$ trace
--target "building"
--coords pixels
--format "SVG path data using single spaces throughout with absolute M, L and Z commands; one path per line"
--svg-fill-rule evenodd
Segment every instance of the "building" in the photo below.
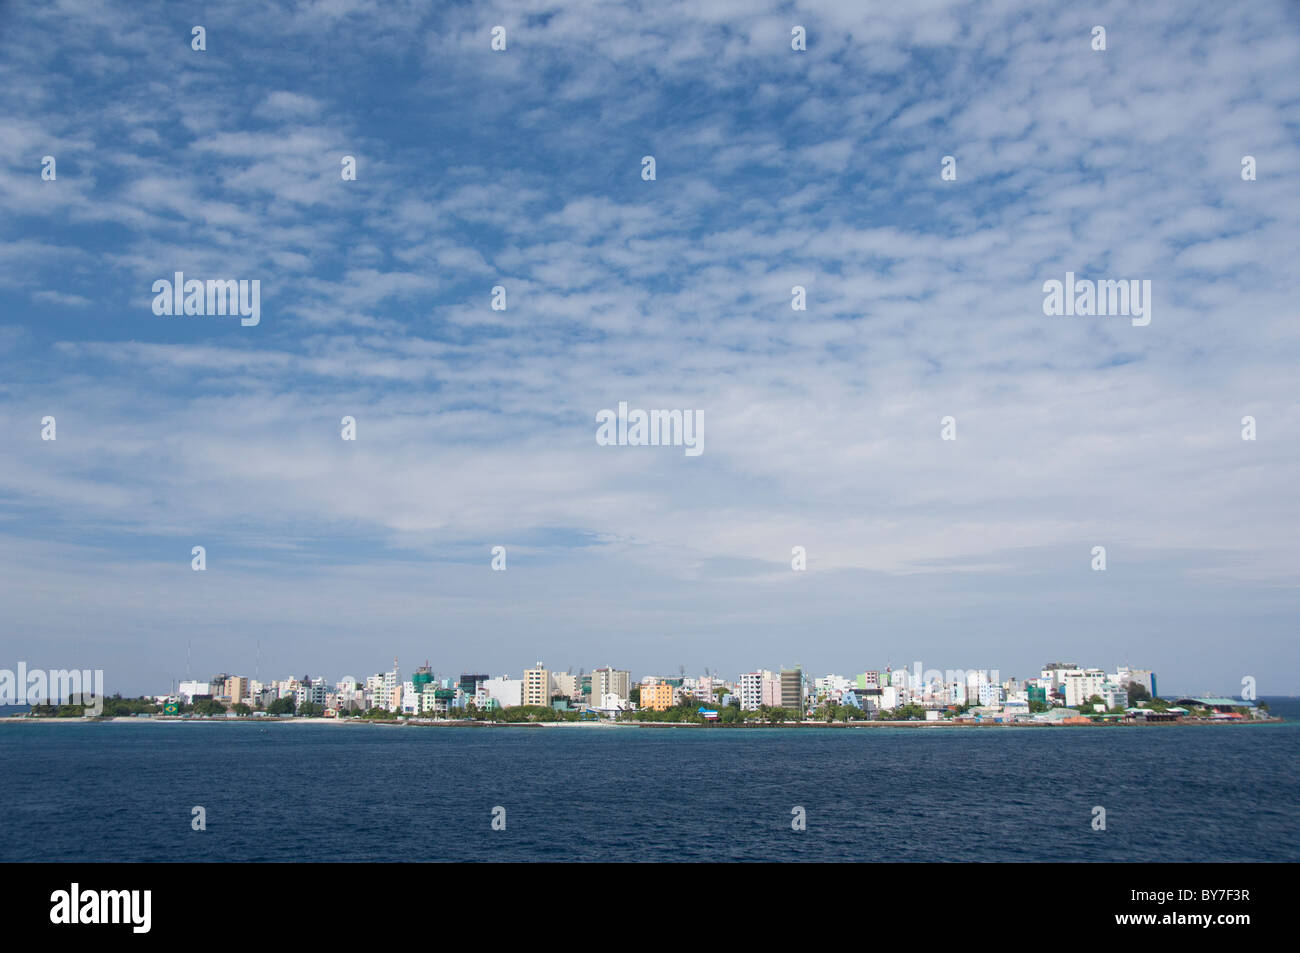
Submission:
M 416 669 L 409 683 L 412 694 L 418 694 L 422 692 L 425 685 L 434 682 L 434 676 L 427 660 L 425 664 Z
M 1118 667 L 1114 681 L 1123 686 L 1134 684 L 1138 685 L 1145 689 L 1152 698 L 1158 697 L 1156 678 L 1155 674 L 1149 670 L 1131 669 L 1127 667 Z
M 711 706 L 717 703 L 716 690 L 725 688 L 722 680 L 711 676 L 703 676 L 696 679 L 688 680 L 685 687 L 688 693 L 702 703 Z
M 367 677 L 367 691 L 370 693 L 373 707 L 390 711 L 397 711 L 401 706 L 402 685 L 395 659 L 395 666 L 392 671 Z
M 365 709 L 365 694 L 357 680 L 350 676 L 348 676 L 336 683 L 337 699 L 337 707 L 342 711 L 361 711 Z
M 571 673 L 551 672 L 551 695 L 560 695 L 570 699 L 578 697 L 578 678 Z
M 1185 697 L 1177 699 L 1177 704 L 1189 708 L 1202 708 L 1211 709 L 1218 712 L 1231 712 L 1237 708 L 1243 708 L 1252 709 L 1256 707 L 1253 702 L 1218 696 L 1204 696 L 1202 697 Z
M 516 707 L 523 704 L 523 681 L 503 676 L 496 678 L 488 678 L 481 683 L 482 693 L 486 700 L 492 700 L 500 708 Z M 476 695 L 476 706 L 482 708 L 493 706 L 481 704 Z
M 1052 694 L 1063 687 L 1064 678 L 1067 672 L 1080 672 L 1078 665 L 1074 663 L 1050 662 L 1045 665 L 1041 672 L 1041 677 L 1045 682 L 1048 689 L 1048 694 Z
M 748 711 L 757 710 L 764 705 L 764 683 L 772 678 L 772 673 L 767 671 L 757 671 L 739 675 L 738 689 L 741 709 Z
M 298 681 L 294 694 L 296 708 L 301 709 L 304 704 L 310 703 L 318 706 L 322 709 L 326 708 L 328 688 L 322 677 L 315 680 L 306 677 Z
M 534 668 L 525 670 L 523 677 L 523 705 L 528 706 L 550 706 L 550 680 L 549 673 L 539 660 Z
M 249 682 L 247 678 L 239 676 L 230 676 L 227 680 L 226 685 L 226 689 L 232 704 L 240 703 L 246 700 L 251 694 Z
M 867 715 L 873 715 L 885 708 L 883 701 L 885 692 L 898 692 L 892 686 L 887 688 L 853 688 L 843 693 L 842 704 L 860 709 Z
M 212 694 L 210 683 L 204 683 L 192 680 L 190 681 L 182 681 L 178 687 L 178 694 L 186 704 L 192 704 L 193 697 L 197 695 L 208 696 Z
M 1106 673 L 1096 668 L 1084 670 L 1067 670 L 1062 672 L 1062 686 L 1064 690 L 1065 707 L 1076 708 L 1085 703 L 1094 695 L 1102 696 L 1107 679 Z
M 603 701 L 605 695 L 614 694 L 621 700 L 625 702 L 630 698 L 630 672 L 625 670 L 616 670 L 607 667 L 595 669 L 590 675 L 590 686 L 586 694 L 594 701 Z
M 640 691 L 640 708 L 647 708 L 657 711 L 664 711 L 672 707 L 674 703 L 674 686 L 664 681 L 660 681 L 642 685 Z
M 838 702 L 846 692 L 855 687 L 855 682 L 845 677 L 833 674 L 829 674 L 814 680 L 814 689 L 815 697 L 819 702 L 826 701 Z M 878 687 L 878 681 L 870 687 Z M 865 685 L 857 685 L 858 688 L 865 688 Z
M 781 707 L 781 680 L 779 675 L 774 673 L 766 673 L 762 686 L 762 702 L 764 706 L 776 708 Z
M 465 695 L 471 699 L 475 697 L 479 692 L 480 687 L 484 682 L 488 680 L 489 676 L 485 674 L 462 674 L 459 679 L 458 687 Z
M 780 707 L 802 713 L 804 709 L 804 695 L 803 674 L 800 668 L 782 670 L 780 674 Z
M 408 680 L 403 683 L 402 688 L 400 709 L 403 714 L 418 714 L 420 710 L 420 692 L 414 680 Z M 432 680 L 421 682 L 421 686 L 433 684 Z
M 905 688 L 889 685 L 879 689 L 880 693 L 879 702 L 881 709 L 889 711 L 907 704 L 908 693 Z M 864 694 L 866 689 L 860 689 Z
M 1108 679 L 1104 684 L 1100 694 L 1107 709 L 1124 708 L 1128 707 L 1128 693 L 1127 686 L 1116 683 Z

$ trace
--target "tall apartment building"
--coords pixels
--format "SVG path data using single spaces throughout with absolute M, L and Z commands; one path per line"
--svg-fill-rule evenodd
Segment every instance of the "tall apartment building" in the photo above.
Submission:
M 367 677 L 367 691 L 371 693 L 372 705 L 377 708 L 395 712 L 400 706 L 402 691 L 402 685 L 400 681 L 399 670 L 395 667 L 392 671 Z
M 526 670 L 523 674 L 523 704 L 527 706 L 550 706 L 550 682 L 549 673 L 539 660 L 534 668 Z
M 765 672 L 761 692 L 761 704 L 768 707 L 781 707 L 781 680 L 779 675 L 769 672 Z
M 249 682 L 247 678 L 239 676 L 230 676 L 227 680 L 226 689 L 232 705 L 246 700 L 251 694 Z
M 738 685 L 741 710 L 757 710 L 763 705 L 763 685 L 765 677 L 770 678 L 771 672 L 758 671 L 740 674 Z
M 797 711 L 802 713 L 804 706 L 804 695 L 803 674 L 800 668 L 780 671 L 780 707 Z
M 594 705 L 599 705 L 606 694 L 616 694 L 620 700 L 627 701 L 630 696 L 630 671 L 616 670 L 607 667 L 594 669 L 590 676 L 590 686 L 589 695 Z

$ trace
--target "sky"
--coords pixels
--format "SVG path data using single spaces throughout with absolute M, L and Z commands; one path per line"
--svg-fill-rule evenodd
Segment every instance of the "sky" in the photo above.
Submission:
M 1293 3 L 989 3 L 724 0 L 435 4 L 338 0 L 209 3 L 0 3 L 0 667 L 102 668 L 109 691 L 162 693 L 186 674 L 359 675 L 429 662 L 440 675 L 627 667 L 635 674 L 738 673 L 797 664 L 816 674 L 896 667 L 983 668 L 1028 678 L 1049 661 L 1154 669 L 1162 691 L 1239 693 L 1247 675 L 1264 695 L 1300 692 L 1297 319 L 1300 145 L 1300 7 Z M 153 284 L 180 271 L 190 278 L 259 281 L 261 318 L 155 314 Z M 704 449 L 598 444 L 596 414 L 619 406 L 699 411 Z M 1045 315 L 1044 282 L 1077 278 L 1151 281 L 1149 325 L 1121 315 Z

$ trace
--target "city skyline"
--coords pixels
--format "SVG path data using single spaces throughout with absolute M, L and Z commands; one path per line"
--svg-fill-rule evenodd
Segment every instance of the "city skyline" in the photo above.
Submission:
M 752 666 L 731 671 L 708 667 L 672 666 L 639 672 L 634 669 L 620 669 L 616 664 L 555 668 L 540 661 L 536 662 L 553 676 L 557 674 L 579 680 L 601 670 L 624 672 L 634 685 L 647 679 L 695 681 L 702 677 L 738 685 L 743 675 L 764 672 L 799 671 L 808 683 L 820 678 L 843 677 L 855 678 L 864 673 L 906 672 L 908 678 L 927 678 L 933 673 L 984 674 L 995 682 L 1024 681 L 1052 667 L 1104 670 L 1104 665 L 1089 663 L 1042 662 L 1021 672 L 988 666 L 953 667 L 945 665 L 930 665 L 914 659 L 907 665 L 847 666 L 815 670 L 796 661 L 770 666 Z M 421 672 L 444 684 L 472 677 L 511 678 L 526 672 L 529 668 L 441 667 L 428 658 L 405 666 L 393 657 L 394 668 L 372 671 L 362 667 L 327 676 L 319 668 L 293 669 L 267 674 L 236 666 L 187 672 L 170 678 L 171 691 L 184 682 L 204 683 L 218 676 L 257 680 L 264 685 L 300 678 L 320 679 L 335 687 L 348 678 L 364 684 L 367 678 L 397 672 L 408 682 L 407 675 Z M 1176 686 L 1160 695 L 1200 693 L 1230 696 L 1244 692 L 1242 679 L 1250 678 L 1250 693 L 1287 697 L 1293 693 L 1278 691 L 1256 691 L 1257 677 L 1243 674 L 1234 686 Z M 1143 668 L 1126 661 L 1106 663 L 1118 671 L 1159 672 L 1159 667 Z M 157 691 L 143 691 L 139 695 L 157 695 Z

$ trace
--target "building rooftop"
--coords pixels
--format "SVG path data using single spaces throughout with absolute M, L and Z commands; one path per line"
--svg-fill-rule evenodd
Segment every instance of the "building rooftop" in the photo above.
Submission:
M 1252 702 L 1236 699 L 1214 696 L 1196 697 L 1188 696 L 1177 699 L 1180 704 L 1194 703 L 1203 707 L 1255 707 Z

